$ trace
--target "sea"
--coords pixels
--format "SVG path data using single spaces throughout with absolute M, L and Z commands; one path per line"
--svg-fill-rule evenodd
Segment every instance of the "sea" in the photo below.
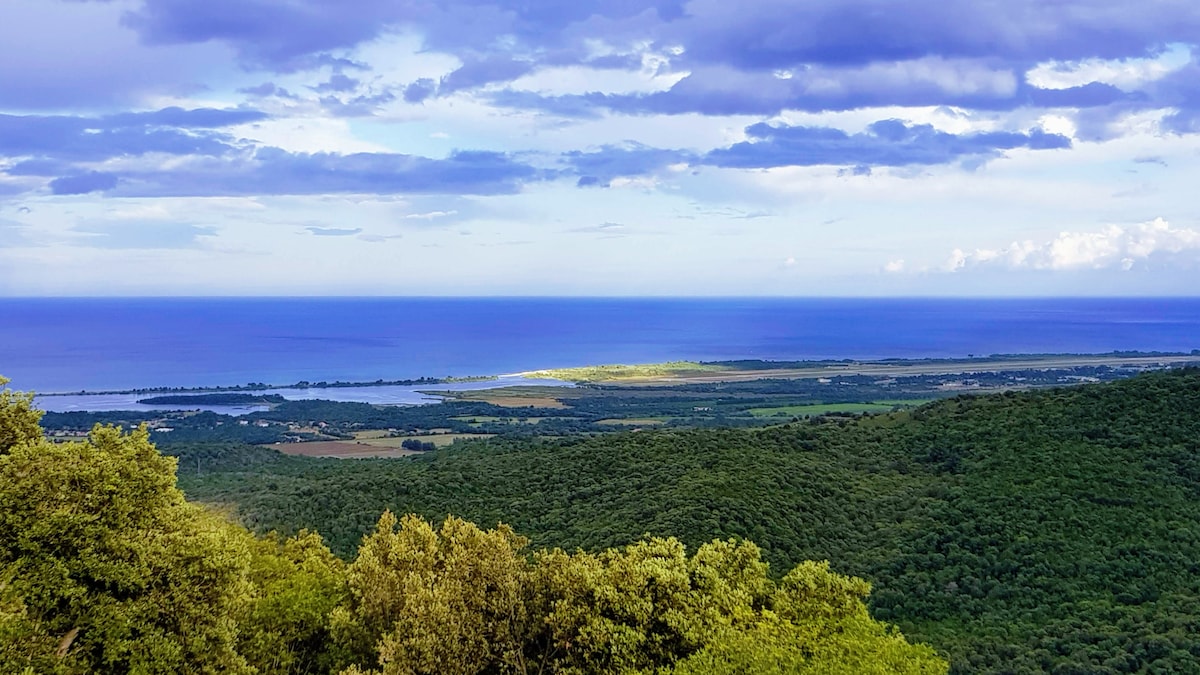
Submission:
M 502 376 L 500 380 L 454 386 L 495 386 L 522 381 L 513 374 L 540 369 L 614 363 L 647 363 L 673 360 L 942 358 L 1021 353 L 1106 353 L 1116 351 L 1189 352 L 1200 347 L 1200 298 L 899 299 L 723 298 L 0 298 L 0 374 L 12 379 L 12 388 L 75 396 L 38 397 L 47 408 L 99 409 L 133 399 L 99 403 L 78 394 L 162 387 L 213 387 L 261 383 L 281 386 L 301 382 L 367 382 L 435 377 Z M 416 391 L 428 386 L 387 391 L 369 387 L 348 390 L 303 388 L 299 396 L 402 403 L 425 402 Z

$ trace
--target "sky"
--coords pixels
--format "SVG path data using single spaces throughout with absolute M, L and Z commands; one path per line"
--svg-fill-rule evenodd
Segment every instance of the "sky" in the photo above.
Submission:
M 1200 4 L 1190 0 L 1025 0 L 954 2 L 923 0 L 642 0 L 0 0 L 0 296 L 189 295 L 1196 296 L 1200 269 Z

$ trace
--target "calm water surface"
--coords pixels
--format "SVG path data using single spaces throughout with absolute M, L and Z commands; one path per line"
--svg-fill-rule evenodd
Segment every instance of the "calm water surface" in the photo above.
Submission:
M 18 389 L 51 392 L 112 390 L 165 386 L 216 386 L 260 382 L 283 385 L 301 381 L 365 381 L 513 373 L 541 368 L 673 360 L 947 357 L 1000 353 L 1105 352 L 1116 350 L 1189 351 L 1200 347 L 1200 299 L 718 299 L 345 298 L 157 299 L 0 299 L 0 370 Z

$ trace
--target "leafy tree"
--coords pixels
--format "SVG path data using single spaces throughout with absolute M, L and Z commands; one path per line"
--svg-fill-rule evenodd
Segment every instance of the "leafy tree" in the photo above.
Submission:
M 67 634 L 58 646 L 37 619 L 29 615 L 26 605 L 12 587 L 13 572 L 10 565 L 0 572 L 0 672 L 27 675 L 38 673 L 69 673 L 78 669 L 74 661 L 59 654 L 63 647 L 69 648 L 73 635 Z
M 51 636 L 74 636 L 66 651 L 87 669 L 114 672 L 250 672 L 235 648 L 236 629 L 230 618 L 248 591 L 239 572 L 246 564 L 247 552 L 226 523 L 183 501 L 182 495 L 174 486 L 174 461 L 157 454 L 144 427 L 127 436 L 112 428 L 96 428 L 87 441 L 55 444 L 39 440 L 16 445 L 0 458 L 0 562 L 16 570 L 12 586 Z
M 175 485 L 175 459 L 158 454 L 144 426 L 127 434 L 114 427 L 95 427 L 86 441 L 52 444 L 42 438 L 28 396 L 0 391 L 0 438 L 11 439 L 0 456 L 0 662 L 0 671 L 150 673 L 295 673 L 329 671 L 328 615 L 346 596 L 343 563 L 334 557 L 315 534 L 304 533 L 290 540 L 255 539 L 247 530 L 200 506 L 187 503 Z
M 341 617 L 343 634 L 355 637 L 359 651 L 365 639 L 378 644 L 379 662 L 385 675 L 436 673 L 466 675 L 493 670 L 524 671 L 523 645 L 530 626 L 525 604 L 530 569 L 521 551 L 527 542 L 505 525 L 485 531 L 470 523 L 450 516 L 437 531 L 424 520 L 410 515 L 398 520 L 389 512 L 384 512 L 373 535 L 366 538 L 354 563 L 349 568 L 349 582 L 352 594 L 351 610 Z
M 38 423 L 43 413 L 32 408 L 33 393 L 13 392 L 5 386 L 10 382 L 7 378 L 0 376 L 0 454 L 6 453 L 15 446 L 36 441 L 42 438 L 42 431 Z
M 336 667 L 337 655 L 331 649 L 331 614 L 345 603 L 349 594 L 344 563 L 330 552 L 317 533 L 304 531 L 295 537 L 283 540 L 274 533 L 258 540 L 243 531 L 251 556 L 247 576 L 254 589 L 251 605 L 240 618 L 238 650 L 261 675 L 292 673 L 328 673 Z

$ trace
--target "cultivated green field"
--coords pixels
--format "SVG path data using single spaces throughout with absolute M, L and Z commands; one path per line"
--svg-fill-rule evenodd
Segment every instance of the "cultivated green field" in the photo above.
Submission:
M 718 373 L 730 370 L 728 367 L 687 361 L 674 361 L 665 363 L 628 365 L 622 364 L 600 365 L 535 371 L 522 374 L 528 378 L 541 379 L 545 378 L 576 382 L 600 382 L 700 375 Z

